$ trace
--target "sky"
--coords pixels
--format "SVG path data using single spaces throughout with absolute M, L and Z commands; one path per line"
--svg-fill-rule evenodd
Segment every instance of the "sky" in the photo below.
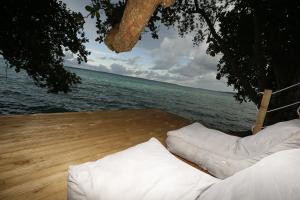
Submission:
M 206 54 L 206 50 L 207 46 L 205 42 L 197 46 L 193 46 L 192 35 L 188 35 L 183 38 L 179 37 L 175 29 L 168 29 L 162 26 L 160 28 L 159 35 L 159 39 L 152 39 L 150 34 L 146 33 L 142 35 L 142 40 L 138 41 L 137 45 L 130 52 L 120 53 L 116 53 L 110 50 L 102 43 L 95 42 L 96 35 L 95 21 L 87 17 L 85 27 L 85 32 L 89 42 L 85 45 L 91 53 L 88 58 L 88 63 L 77 64 L 76 60 L 71 53 L 67 53 L 65 59 L 65 65 L 75 67 L 100 71 L 122 75 L 136 77 L 165 82 L 191 87 L 220 91 L 233 92 L 232 88 L 227 86 L 226 80 L 216 80 L 218 57 L 212 57 Z M 82 0 L 63 0 L 71 10 L 77 11 L 81 12 L 85 17 L 88 14 L 84 8 L 90 1 Z

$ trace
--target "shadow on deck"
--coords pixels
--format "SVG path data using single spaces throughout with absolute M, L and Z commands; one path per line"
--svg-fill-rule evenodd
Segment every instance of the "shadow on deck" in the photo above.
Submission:
M 167 131 L 180 128 L 190 123 L 189 121 L 175 115 L 155 109 L 145 109 L 143 110 L 132 110 L 110 111 L 68 113 L 26 115 L 14 116 L 0 116 L 0 199 L 66 199 L 66 191 L 67 187 L 66 183 L 68 166 L 82 163 L 99 159 L 109 154 L 122 150 L 139 143 L 146 141 L 152 137 L 157 137 L 164 145 Z

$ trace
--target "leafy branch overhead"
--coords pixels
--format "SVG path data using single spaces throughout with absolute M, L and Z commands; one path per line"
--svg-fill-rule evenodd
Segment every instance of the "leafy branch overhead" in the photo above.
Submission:
M 174 5 L 169 8 L 158 7 L 154 12 L 146 25 L 144 32 L 149 32 L 155 40 L 159 37 L 159 28 L 163 26 L 176 29 L 180 37 L 184 37 L 189 34 L 194 34 L 193 44 L 198 45 L 205 41 L 208 45 L 207 53 L 212 56 L 220 55 L 220 59 L 217 68 L 217 79 L 225 78 L 228 85 L 232 86 L 237 92 L 235 96 L 238 101 L 251 101 L 258 105 L 259 101 L 258 93 L 266 88 L 276 90 L 300 82 L 300 38 L 300 0 L 295 0 L 176 0 Z M 7 1 L 0 1 L 0 20 L 1 24 L 0 39 L 0 53 L 16 71 L 23 69 L 33 78 L 36 84 L 42 87 L 47 87 L 50 92 L 69 91 L 73 85 L 80 82 L 79 77 L 63 69 L 63 60 L 65 51 L 70 51 L 76 55 L 78 62 L 87 61 L 88 52 L 84 45 L 88 41 L 84 34 L 83 27 L 86 18 L 90 17 L 96 19 L 97 36 L 96 41 L 102 43 L 111 29 L 121 21 L 126 6 L 130 1 L 137 4 L 141 0 L 90 0 L 84 8 L 89 12 L 87 16 L 68 10 L 65 4 L 57 0 L 40 1 L 36 0 L 11 0 Z M 286 93 L 283 97 L 271 99 L 271 108 L 288 104 L 295 100 L 300 99 L 300 89 Z M 268 115 L 270 122 L 282 121 L 295 117 L 296 113 L 292 110 L 283 113 Z
M 205 41 L 208 45 L 207 53 L 212 56 L 221 55 L 217 68 L 217 79 L 226 78 L 228 85 L 232 86 L 237 92 L 235 96 L 238 101 L 251 101 L 258 105 L 259 101 L 258 92 L 262 91 L 267 88 L 277 90 L 300 81 L 300 58 L 297 54 L 300 49 L 300 41 L 299 37 L 300 33 L 300 11 L 300 1 L 296 0 L 285 1 L 281 0 L 276 1 L 271 0 L 177 0 L 174 6 L 167 8 L 159 7 L 153 14 L 146 27 L 145 32 L 151 32 L 153 38 L 158 38 L 160 25 L 164 25 L 170 28 L 176 28 L 180 37 L 184 37 L 188 34 L 194 34 L 193 40 L 195 45 Z M 119 23 L 126 5 L 126 2 L 122 0 L 117 1 L 95 0 L 91 0 L 91 7 L 97 5 L 101 16 L 97 20 L 98 36 L 97 41 L 103 42 L 108 32 L 115 24 Z M 279 99 L 274 99 L 271 103 L 271 107 L 276 107 L 282 105 L 288 104 L 290 100 L 300 99 L 300 90 L 292 91 Z M 296 117 L 296 113 L 291 111 L 284 114 L 275 113 L 276 117 L 269 115 L 269 119 L 274 119 L 273 122 L 280 120 Z M 128 2 L 138 0 L 128 0 Z
M 88 41 L 83 31 L 84 19 L 81 13 L 77 13 L 67 9 L 64 3 L 53 0 L 44 1 L 30 0 L 10 0 L 0 2 L 0 21 L 1 25 L 0 38 L 0 53 L 8 62 L 10 67 L 14 67 L 17 72 L 23 68 L 39 87 L 47 87 L 49 92 L 60 92 L 58 91 L 68 92 L 73 84 L 80 83 L 80 78 L 73 73 L 66 71 L 63 67 L 63 60 L 66 50 L 75 54 L 79 63 L 86 61 L 89 54 L 84 45 Z

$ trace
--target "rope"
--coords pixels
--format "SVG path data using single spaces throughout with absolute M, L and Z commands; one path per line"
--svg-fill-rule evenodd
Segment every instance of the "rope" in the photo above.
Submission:
M 300 81 L 299 83 L 294 84 L 285 88 L 283 88 L 274 92 L 272 92 L 272 95 L 279 93 L 286 90 L 297 86 L 300 85 Z M 265 92 L 259 92 L 256 94 L 261 95 L 265 94 L 263 93 Z
M 290 104 L 280 107 L 267 111 L 267 113 L 268 113 L 282 109 L 295 105 L 300 103 L 300 101 L 296 101 L 298 102 L 295 102 L 291 104 Z
M 259 111 L 258 105 L 255 105 L 256 111 Z
M 274 92 L 271 94 L 276 94 L 286 90 L 297 86 L 300 85 L 300 81 L 299 83 L 297 83 L 282 89 Z
M 299 83 L 294 84 L 287 87 L 281 89 L 274 92 L 272 92 L 272 95 L 276 94 L 289 89 L 297 86 L 300 85 L 300 81 Z M 300 101 L 290 104 L 280 107 L 267 111 L 267 113 L 275 111 L 288 107 L 295 105 L 299 103 L 300 103 Z M 256 94 L 261 95 L 265 94 L 263 93 L 265 92 L 259 92 Z M 258 105 L 256 105 L 256 109 L 257 111 L 259 110 Z M 298 113 L 298 111 L 300 108 L 300 106 L 297 111 Z

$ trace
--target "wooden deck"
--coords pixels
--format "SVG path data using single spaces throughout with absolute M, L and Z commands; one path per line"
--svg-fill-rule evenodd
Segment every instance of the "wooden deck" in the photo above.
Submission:
M 111 111 L 68 113 L 50 114 L 45 114 L 14 116 L 0 116 L 0 199 L 52 199 L 66 199 L 66 183 L 68 166 L 82 163 L 99 159 L 106 155 L 125 149 L 131 146 L 147 140 L 154 136 L 164 143 L 167 131 L 179 128 L 189 123 L 189 121 L 174 115 L 155 109 L 147 109 L 145 110 L 133 110 Z

